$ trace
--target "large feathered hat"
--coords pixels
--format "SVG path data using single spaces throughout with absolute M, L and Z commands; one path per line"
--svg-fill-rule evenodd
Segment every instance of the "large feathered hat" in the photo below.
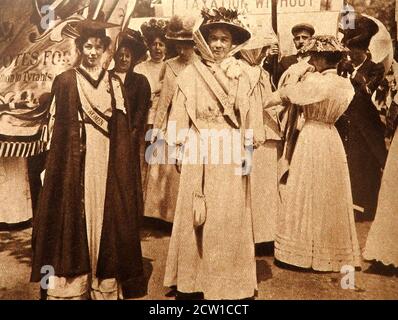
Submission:
M 166 39 L 170 40 L 179 41 L 193 41 L 193 31 L 196 21 L 194 17 L 182 17 L 178 15 L 174 15 L 169 22 L 168 27 L 166 34 Z
M 239 13 L 235 10 L 230 10 L 223 7 L 217 9 L 212 9 L 206 8 L 202 10 L 202 16 L 204 20 L 201 26 L 200 25 L 200 30 L 206 40 L 209 34 L 210 30 L 215 27 L 220 27 L 227 28 L 231 33 L 233 40 L 233 44 L 237 45 L 241 44 L 245 42 L 251 38 L 251 34 L 246 28 L 242 22 L 239 18 Z
M 329 35 L 319 35 L 312 38 L 307 45 L 306 45 L 299 50 L 299 53 L 306 54 L 326 52 L 333 53 L 338 53 L 347 52 L 348 50 L 335 36 Z
M 165 37 L 168 26 L 168 20 L 152 18 L 148 21 L 142 24 L 141 27 L 141 31 L 145 39 L 145 41 L 148 46 L 155 41 L 156 38 L 160 38 L 163 41 L 165 41 Z
M 343 30 L 344 36 L 342 42 L 349 48 L 359 48 L 364 50 L 368 49 L 370 42 L 372 38 L 379 30 L 378 24 L 372 20 L 364 16 L 357 14 L 355 18 L 355 28 L 348 28 Z

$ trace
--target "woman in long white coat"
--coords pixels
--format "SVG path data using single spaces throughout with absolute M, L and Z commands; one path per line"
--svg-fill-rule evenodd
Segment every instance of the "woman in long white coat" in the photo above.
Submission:
M 248 95 L 250 89 L 248 77 L 242 69 L 243 63 L 232 57 L 232 45 L 240 45 L 250 38 L 250 33 L 243 27 L 225 16 L 225 11 L 204 12 L 205 18 L 196 39 L 203 60 L 190 65 L 179 75 L 167 130 L 172 130 L 170 124 L 174 121 L 177 135 L 176 144 L 184 149 L 182 158 L 181 177 L 176 212 L 167 260 L 164 284 L 169 287 L 176 286 L 178 291 L 189 294 L 200 292 L 204 294 L 204 299 L 241 299 L 254 296 L 257 287 L 252 220 L 248 198 L 247 177 L 242 171 L 243 151 L 242 136 L 249 106 Z

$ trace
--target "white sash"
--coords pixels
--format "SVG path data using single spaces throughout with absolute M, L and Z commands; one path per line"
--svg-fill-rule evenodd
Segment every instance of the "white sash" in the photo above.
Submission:
M 77 78 L 77 82 L 78 90 L 82 107 L 82 108 L 84 112 L 94 124 L 106 134 L 109 134 L 108 125 L 108 120 L 97 110 L 95 106 L 94 107 L 88 98 L 80 82 L 80 80 L 78 76 Z

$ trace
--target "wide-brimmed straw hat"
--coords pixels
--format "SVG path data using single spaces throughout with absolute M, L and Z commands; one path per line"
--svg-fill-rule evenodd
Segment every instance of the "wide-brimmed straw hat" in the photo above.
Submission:
M 323 53 L 341 53 L 349 51 L 335 36 L 329 35 L 319 35 L 312 38 L 307 45 L 303 46 L 298 52 L 302 54 Z
M 239 13 L 235 10 L 230 10 L 223 7 L 217 9 L 209 9 L 207 8 L 202 10 L 203 23 L 200 27 L 200 30 L 206 40 L 209 34 L 210 30 L 217 27 L 227 28 L 231 33 L 233 40 L 233 44 L 239 45 L 245 42 L 251 38 L 251 33 L 245 26 L 239 18 Z

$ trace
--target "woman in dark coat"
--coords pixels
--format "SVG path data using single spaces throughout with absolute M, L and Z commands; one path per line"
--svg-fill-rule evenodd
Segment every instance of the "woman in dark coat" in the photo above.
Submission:
M 151 95 L 151 90 L 150 85 L 146 77 L 133 71 L 134 66 L 146 55 L 147 48 L 139 31 L 128 30 L 121 35 L 120 42 L 114 58 L 115 62 L 115 68 L 109 72 L 117 76 L 122 80 L 129 105 L 131 109 L 131 116 L 133 131 L 134 155 L 135 159 L 134 161 L 137 187 L 140 192 L 137 197 L 139 212 L 142 216 L 144 211 L 143 200 L 142 171 L 140 155 L 140 145 L 145 144 L 146 124 L 145 126 L 149 111 Z
M 101 59 L 110 44 L 110 38 L 106 36 L 105 29 L 109 24 L 86 20 L 76 27 L 79 37 L 74 41 L 81 56 L 80 65 L 59 75 L 55 78 L 52 90 L 53 98 L 50 112 L 52 116 L 50 122 L 51 142 L 46 165 L 46 171 L 43 188 L 33 223 L 33 237 L 32 241 L 33 255 L 31 281 L 42 283 L 42 289 L 47 289 L 47 299 L 108 299 L 129 298 L 146 295 L 146 287 L 143 274 L 143 265 L 138 225 L 139 217 L 136 198 L 139 193 L 136 182 L 134 150 L 131 137 L 135 128 L 132 113 L 120 79 L 109 73 L 101 67 Z M 46 270 L 54 275 L 49 284 L 43 288 L 42 270 Z
M 385 164 L 387 153 L 384 137 L 385 127 L 381 120 L 378 112 L 371 99 L 373 94 L 380 84 L 384 77 L 384 68 L 382 64 L 375 64 L 370 58 L 368 51 L 371 38 L 379 31 L 376 23 L 365 17 L 359 16 L 356 20 L 356 28 L 352 30 L 347 30 L 343 41 L 350 50 L 349 54 L 351 59 L 342 62 L 339 67 L 340 73 L 349 74 L 355 90 L 355 97 L 344 114 L 336 124 L 338 130 L 343 142 L 347 156 L 353 195 L 354 208 L 363 212 L 361 220 L 373 220 L 376 208 L 382 173 Z

